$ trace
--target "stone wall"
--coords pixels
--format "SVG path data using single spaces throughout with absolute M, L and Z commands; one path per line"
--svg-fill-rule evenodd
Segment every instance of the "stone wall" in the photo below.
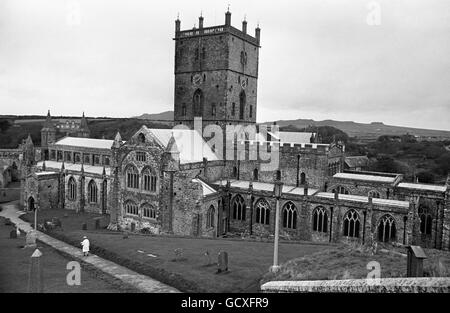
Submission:
M 446 277 L 430 278 L 422 278 L 382 278 L 378 280 L 357 279 L 341 280 L 298 281 L 273 281 L 265 283 L 261 287 L 262 292 L 271 293 L 307 293 L 311 292 L 320 293 L 406 293 L 450 293 L 450 278 Z

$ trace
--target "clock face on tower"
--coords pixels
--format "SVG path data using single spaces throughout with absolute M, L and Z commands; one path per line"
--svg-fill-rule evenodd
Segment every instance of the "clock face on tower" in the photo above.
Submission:
M 194 75 L 193 78 L 192 82 L 195 87 L 198 87 L 202 82 L 202 75 L 198 73 Z
M 244 90 L 247 86 L 247 84 L 246 79 L 242 79 L 241 82 L 241 86 Z

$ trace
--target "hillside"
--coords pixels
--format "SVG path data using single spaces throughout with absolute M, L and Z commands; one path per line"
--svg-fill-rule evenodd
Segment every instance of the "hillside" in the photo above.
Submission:
M 379 136 L 384 135 L 400 136 L 408 133 L 409 135 L 417 136 L 419 140 L 441 140 L 450 139 L 450 131 L 432 130 L 398 126 L 386 125 L 380 122 L 375 122 L 368 124 L 362 123 L 358 123 L 351 121 L 336 121 L 332 120 L 316 121 L 309 119 L 299 119 L 295 120 L 279 120 L 275 122 L 280 126 L 293 126 L 293 128 L 305 128 L 309 126 L 331 126 L 341 130 L 348 134 L 350 136 L 362 141 L 371 141 L 377 139 Z M 272 122 L 266 122 L 265 124 L 272 124 Z
M 134 118 L 141 119 L 149 120 L 162 121 L 173 121 L 174 116 L 174 112 L 172 111 L 166 111 L 164 112 L 152 114 L 145 113 L 139 116 L 138 116 Z

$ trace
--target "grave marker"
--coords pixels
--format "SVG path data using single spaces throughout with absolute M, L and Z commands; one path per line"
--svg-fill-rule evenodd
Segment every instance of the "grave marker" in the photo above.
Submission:
M 42 293 L 43 291 L 43 284 L 44 286 L 43 277 L 43 267 L 41 261 L 42 254 L 37 248 L 33 253 L 31 257 L 28 285 L 28 292 L 31 293 Z
M 36 247 L 36 243 L 37 235 L 36 231 L 32 230 L 28 232 L 26 236 L 26 243 L 25 247 Z
M 223 251 L 220 251 L 218 255 L 218 268 L 217 273 L 220 273 L 228 271 L 228 253 Z

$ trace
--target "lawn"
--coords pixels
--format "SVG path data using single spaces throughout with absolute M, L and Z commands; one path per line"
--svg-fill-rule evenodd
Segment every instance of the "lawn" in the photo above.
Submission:
M 378 252 L 374 255 L 367 249 L 360 246 L 346 245 L 342 244 L 307 256 L 293 259 L 281 265 L 281 270 L 275 275 L 268 272 L 264 277 L 262 282 L 277 280 L 322 280 L 345 279 L 357 279 L 366 278 L 371 269 L 367 269 L 368 262 L 376 261 L 380 264 L 381 278 L 400 277 L 406 277 L 407 264 L 407 260 L 405 248 L 389 246 L 379 247 Z M 424 260 L 424 276 L 450 276 L 450 252 L 433 249 L 423 249 L 428 258 Z
M 141 235 L 131 235 L 125 240 L 121 233 L 93 229 L 94 223 L 93 219 L 99 215 L 85 213 L 77 215 L 73 212 L 64 210 L 40 211 L 38 225 L 46 219 L 59 216 L 63 225 L 63 231 L 56 231 L 52 234 L 58 238 L 63 239 L 73 244 L 79 244 L 83 235 L 87 235 L 91 242 L 94 253 L 147 275 L 187 292 L 257 292 L 260 285 L 260 280 L 272 264 L 273 258 L 273 243 L 224 239 L 181 238 L 177 237 Z M 331 246 L 325 245 L 290 243 L 281 243 L 279 248 L 280 262 L 285 262 L 291 259 L 302 257 L 320 251 L 327 249 Z M 216 274 L 217 255 L 221 251 L 227 251 L 229 261 L 229 269 L 227 273 Z M 82 231 L 81 227 L 83 222 L 88 222 L 88 231 Z M 183 249 L 182 254 L 178 256 L 174 254 L 175 249 Z M 33 220 L 33 216 L 30 214 L 23 219 Z M 107 223 L 107 217 L 103 222 L 104 227 Z M 210 259 L 204 254 L 208 251 Z
M 69 286 L 66 282 L 66 275 L 70 272 L 66 268 L 67 263 L 73 260 L 60 254 L 53 249 L 38 242 L 38 248 L 42 253 L 42 258 L 44 281 L 44 292 L 62 292 L 69 293 L 74 292 L 78 293 L 95 292 L 135 292 L 135 289 L 124 285 L 112 278 L 98 271 L 83 265 L 81 271 L 81 286 Z M 25 241 L 25 236 L 23 235 L 16 239 L 10 239 L 9 234 L 13 227 L 5 225 L 5 219 L 0 217 L 0 293 L 19 292 L 27 292 L 28 279 L 30 263 L 30 257 L 34 250 L 33 248 L 23 248 Z

